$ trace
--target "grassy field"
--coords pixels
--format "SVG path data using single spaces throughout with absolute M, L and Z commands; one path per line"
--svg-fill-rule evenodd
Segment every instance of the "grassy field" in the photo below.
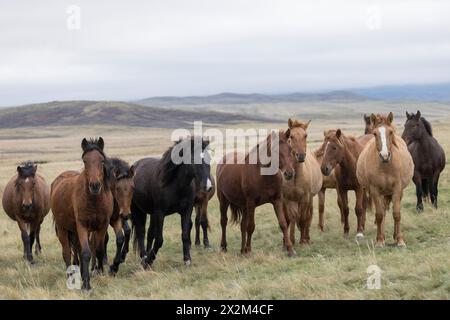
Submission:
M 311 235 L 312 245 L 305 247 L 295 246 L 296 256 L 289 259 L 282 249 L 282 238 L 271 206 L 258 207 L 256 215 L 256 228 L 253 238 L 253 251 L 250 257 L 240 256 L 240 232 L 237 226 L 228 227 L 228 253 L 221 253 L 218 249 L 220 234 L 218 202 L 216 196 L 211 200 L 209 208 L 211 251 L 193 246 L 192 251 L 193 264 L 189 267 L 183 266 L 180 221 L 176 214 L 166 218 L 164 244 L 160 251 L 152 271 L 143 271 L 135 254 L 131 252 L 116 277 L 95 276 L 92 281 L 93 290 L 89 294 L 67 289 L 65 271 L 60 245 L 55 235 L 51 213 L 46 217 L 41 234 L 43 254 L 37 258 L 37 264 L 31 267 L 22 259 L 22 243 L 17 225 L 1 210 L 0 215 L 0 298 L 5 299 L 450 299 L 450 175 L 447 168 L 441 177 L 439 210 L 434 210 L 428 205 L 422 214 L 415 213 L 415 195 L 413 183 L 408 187 L 402 205 L 402 226 L 408 248 L 403 250 L 392 246 L 393 221 L 391 213 L 386 216 L 386 248 L 373 248 L 376 230 L 372 223 L 374 214 L 367 212 L 365 240 L 359 244 L 354 240 L 356 220 L 353 209 L 350 214 L 350 239 L 344 239 L 334 189 L 327 192 L 325 230 L 322 234 L 317 230 L 317 212 L 315 210 Z M 0 129 L 0 191 L 14 173 L 18 163 L 30 159 L 43 162 L 38 169 L 50 183 L 61 171 L 81 168 L 80 143 L 82 137 L 103 135 L 106 143 L 106 153 L 111 156 L 120 156 L 131 162 L 145 156 L 161 154 L 169 145 L 170 130 L 129 127 L 45 127 L 29 129 Z M 315 148 L 321 140 L 323 130 L 338 127 L 337 123 L 328 120 L 311 122 L 310 147 Z M 434 124 L 434 133 L 446 151 L 450 150 L 450 119 L 442 119 Z M 380 290 L 369 290 L 366 286 L 367 268 L 374 263 L 382 269 Z M 358 134 L 363 130 L 362 120 L 349 120 L 339 126 L 346 132 Z M 113 256 L 115 245 L 113 239 L 109 244 L 109 257 Z M 280 124 L 274 125 L 266 124 L 267 128 L 279 128 Z M 352 193 L 350 200 L 353 208 L 355 199 Z M 403 119 L 395 121 L 400 125 Z

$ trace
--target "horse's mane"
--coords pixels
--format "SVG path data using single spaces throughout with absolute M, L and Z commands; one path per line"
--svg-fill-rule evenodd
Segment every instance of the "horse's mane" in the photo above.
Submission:
M 34 162 L 29 160 L 19 165 L 20 169 L 20 176 L 24 178 L 31 177 L 35 175 L 35 166 Z
M 376 114 L 375 117 L 376 117 L 374 122 L 373 123 L 375 128 L 383 124 L 390 126 L 394 131 L 395 133 L 395 126 L 391 123 L 389 123 L 388 117 L 384 115 L 380 114 Z
M 432 128 L 430 122 L 423 117 L 420 117 L 420 119 L 424 125 L 426 130 L 431 137 L 433 137 Z
M 113 158 L 115 157 L 108 159 L 108 163 L 111 171 L 115 173 L 115 181 L 119 180 L 133 177 L 133 174 L 130 165 L 125 161 L 119 158 Z
M 202 151 L 206 148 L 209 143 L 209 141 L 197 136 L 189 136 L 191 137 L 181 138 L 177 141 L 168 149 L 164 153 L 158 164 L 158 170 L 161 177 L 162 184 L 165 185 L 169 184 L 176 176 L 177 170 L 180 165 L 176 164 L 172 161 L 172 151 L 174 147 L 180 144 L 189 144 L 192 152 L 195 146 L 195 141 L 201 140 Z
M 102 148 L 99 147 L 99 138 L 89 138 L 89 140 L 87 140 L 87 144 L 86 145 L 83 149 L 82 157 L 88 152 L 95 150 L 97 150 L 105 159 L 107 158 L 102 149 Z
M 259 150 L 264 150 L 265 148 L 266 155 L 271 156 L 271 139 L 272 133 L 269 133 L 265 139 L 257 143 L 257 145 L 252 148 L 246 155 L 245 158 L 245 163 L 249 163 L 250 156 L 256 153 L 257 165 L 262 165 L 260 162 L 259 156 L 260 152 Z M 280 129 L 278 133 L 279 135 L 280 136 L 286 133 L 285 132 L 284 130 Z
M 305 130 L 308 128 L 309 122 L 303 122 L 299 120 L 294 119 L 289 122 L 289 128 L 294 128 L 299 127 Z

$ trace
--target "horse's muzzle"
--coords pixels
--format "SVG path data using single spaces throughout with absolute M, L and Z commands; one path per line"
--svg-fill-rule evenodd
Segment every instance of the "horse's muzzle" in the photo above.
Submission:
M 382 155 L 380 152 L 379 155 L 383 163 L 389 163 L 392 157 L 391 152 L 388 152 L 387 155 Z
M 31 211 L 33 204 L 32 202 L 28 203 L 22 203 L 22 209 L 24 212 L 28 212 Z
M 90 193 L 94 195 L 98 195 L 100 193 L 101 187 L 101 183 L 99 182 L 95 182 L 93 183 L 89 183 L 89 189 Z
M 328 176 L 331 174 L 332 170 L 331 166 L 327 166 L 329 165 L 325 166 L 321 166 L 321 171 L 323 175 Z
M 297 153 L 296 152 L 295 157 L 297 161 L 297 162 L 302 163 L 304 162 L 306 158 L 306 154 L 304 153 Z

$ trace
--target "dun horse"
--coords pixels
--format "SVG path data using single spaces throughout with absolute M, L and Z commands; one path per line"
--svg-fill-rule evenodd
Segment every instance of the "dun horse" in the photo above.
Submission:
M 215 182 L 214 178 L 210 175 L 211 187 L 209 192 L 202 191 L 199 185 L 196 185 L 196 195 L 194 207 L 196 212 L 195 221 L 195 245 L 198 246 L 200 245 L 200 225 L 203 232 L 203 243 L 205 248 L 210 248 L 210 245 L 208 237 L 208 233 L 209 223 L 207 213 L 208 203 L 215 193 Z
M 103 272 L 103 266 L 105 250 L 104 243 L 107 230 L 113 210 L 113 198 L 110 186 L 110 177 L 107 165 L 107 159 L 103 151 L 105 143 L 101 137 L 97 140 L 89 140 L 83 139 L 81 144 L 84 167 L 81 173 L 72 171 L 63 173 L 52 182 L 51 205 L 54 216 L 57 234 L 63 248 L 63 256 L 66 266 L 70 265 L 71 249 L 76 245 L 80 246 L 79 250 L 81 258 L 82 289 L 89 290 L 90 286 L 89 264 L 91 259 L 91 252 L 94 251 L 97 260 L 96 267 L 97 272 Z
M 288 230 L 282 200 L 282 189 L 283 177 L 288 180 L 294 177 L 293 160 L 288 142 L 290 131 L 276 133 L 272 131 L 263 142 L 258 144 L 244 156 L 235 152 L 224 156 L 223 163 L 217 165 L 216 177 L 217 183 L 217 193 L 220 205 L 222 234 L 221 247 L 223 251 L 227 251 L 226 229 L 228 220 L 227 213 L 228 207 L 231 207 L 232 221 L 237 223 L 240 219 L 241 235 L 241 254 L 247 254 L 251 253 L 251 238 L 255 228 L 255 208 L 266 203 L 272 203 L 283 234 L 284 243 L 290 256 L 294 253 L 288 234 Z M 262 168 L 269 165 L 262 160 L 261 155 L 279 158 L 276 174 L 263 174 Z M 244 163 L 235 163 L 239 158 L 244 159 Z M 278 148 L 275 147 L 274 142 L 278 142 Z M 272 154 L 272 148 L 277 152 Z
M 327 176 L 334 172 L 336 180 L 336 187 L 338 195 L 338 203 L 341 213 L 341 222 L 343 218 L 344 230 L 344 236 L 348 236 L 349 231 L 348 214 L 349 216 L 348 197 L 348 191 L 352 190 L 355 191 L 356 200 L 355 213 L 357 217 L 357 238 L 362 238 L 364 229 L 365 221 L 366 207 L 367 203 L 364 189 L 360 184 L 356 176 L 356 166 L 358 158 L 363 149 L 365 144 L 374 136 L 366 135 L 356 138 L 344 135 L 340 129 L 324 131 L 324 140 L 325 148 L 321 168 L 322 173 Z
M 134 239 L 145 269 L 151 266 L 155 259 L 157 254 L 163 243 L 163 226 L 165 216 L 178 212 L 181 217 L 183 252 L 184 263 L 189 266 L 191 262 L 190 250 L 191 244 L 190 232 L 192 225 L 191 217 L 198 185 L 200 190 L 204 192 L 209 192 L 213 186 L 210 180 L 210 158 L 207 148 L 210 142 L 199 137 L 193 137 L 180 140 L 165 152 L 161 159 L 151 158 L 145 158 L 138 161 L 134 164 L 136 174 L 134 179 L 135 187 L 132 203 L 132 221 L 135 232 Z M 151 219 L 147 237 L 147 251 L 144 246 L 146 215 L 150 213 Z M 173 161 L 172 156 L 184 158 L 181 161 Z
M 43 221 L 50 209 L 49 188 L 44 178 L 36 172 L 37 166 L 32 162 L 28 162 L 23 165 L 17 167 L 17 173 L 7 184 L 4 190 L 2 201 L 4 210 L 11 219 L 17 222 L 20 230 L 24 248 L 24 256 L 30 263 L 34 263 L 32 252 L 32 246 L 36 240 L 35 253 L 37 255 L 41 252 L 40 235 L 40 228 Z
M 414 169 L 414 164 L 405 142 L 396 133 L 393 124 L 393 115 L 391 111 L 387 117 L 371 115 L 371 120 L 374 125 L 374 129 L 373 133 L 375 137 L 368 142 L 358 158 L 356 174 L 359 182 L 365 189 L 370 191 L 371 196 L 375 205 L 376 213 L 375 217 L 377 226 L 377 246 L 384 246 L 385 241 L 384 232 L 384 222 L 386 210 L 389 208 L 389 204 L 392 200 L 393 206 L 394 228 L 394 239 L 398 247 L 404 247 L 405 244 L 400 225 L 401 217 L 400 209 L 403 191 L 407 186 L 413 175 Z
M 301 233 L 300 244 L 308 244 L 310 241 L 309 229 L 311 224 L 313 212 L 313 197 L 321 191 L 323 184 L 323 178 L 319 164 L 313 153 L 307 151 L 307 129 L 310 122 L 304 123 L 300 121 L 289 119 L 288 124 L 290 134 L 288 141 L 292 151 L 292 157 L 294 161 L 295 176 L 294 180 L 283 182 L 283 206 L 289 221 L 290 233 L 290 241 L 295 244 L 295 229 L 296 223 L 299 228 Z
M 425 118 L 421 117 L 420 110 L 415 114 L 410 114 L 406 112 L 407 119 L 405 124 L 405 128 L 403 132 L 402 137 L 408 145 L 408 149 L 412 156 L 414 163 L 414 172 L 413 181 L 416 186 L 417 203 L 416 208 L 418 212 L 423 211 L 423 203 L 422 198 L 429 195 L 432 205 L 437 209 L 438 187 L 439 177 L 445 166 L 446 160 L 444 150 L 433 136 L 431 124 Z

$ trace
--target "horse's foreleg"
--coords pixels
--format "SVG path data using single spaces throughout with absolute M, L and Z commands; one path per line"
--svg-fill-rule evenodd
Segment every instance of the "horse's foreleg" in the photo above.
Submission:
M 35 235 L 36 239 L 35 254 L 38 255 L 42 252 L 42 248 L 40 242 L 40 233 L 41 225 L 42 221 L 40 222 L 39 222 L 36 228 L 36 232 Z
M 183 254 L 183 260 L 185 264 L 187 266 L 191 264 L 190 248 L 191 248 L 191 238 L 190 233 L 192 225 L 192 221 L 191 219 L 193 207 L 191 205 L 188 209 L 181 213 L 181 224 L 182 232 Z
M 424 210 L 423 201 L 422 196 L 423 198 L 422 178 L 415 174 L 413 177 L 413 182 L 415 183 L 416 187 L 416 191 L 417 203 L 416 208 L 417 212 L 421 212 Z
M 284 244 L 285 244 L 289 256 L 292 256 L 294 253 L 293 249 L 293 245 L 289 237 L 288 231 L 288 227 L 286 221 L 286 215 L 283 209 L 283 203 L 282 199 L 277 199 L 277 200 L 273 202 L 273 207 L 279 223 L 279 225 L 283 233 Z
M 324 231 L 324 215 L 325 197 L 325 193 L 326 189 L 324 188 L 320 190 L 318 195 L 319 211 L 318 227 L 320 231 Z
M 227 212 L 229 206 L 229 202 L 226 200 L 224 196 L 220 197 L 219 196 L 220 208 L 221 220 L 220 220 L 222 232 L 221 243 L 221 250 L 226 252 L 227 250 L 226 230 L 228 221 Z
M 93 234 L 95 247 L 95 251 L 97 263 L 96 271 L 101 274 L 103 274 L 104 269 L 104 265 L 105 245 L 104 246 L 105 237 L 109 224 L 108 224 Z
M 24 258 L 26 258 L 27 259 L 29 263 L 33 264 L 34 263 L 31 249 L 31 236 L 30 238 L 31 231 L 31 227 L 29 223 L 25 223 L 22 219 L 17 219 L 17 221 L 19 228 L 21 232 L 21 237 L 23 242 L 24 252 Z
M 122 252 L 122 257 L 121 255 L 122 262 L 124 262 L 126 258 L 126 255 L 129 251 L 129 243 L 131 234 L 131 230 L 128 224 L 128 221 L 122 218 L 122 224 L 124 232 L 125 238 L 124 249 Z
M 365 196 L 363 188 L 358 188 L 355 192 L 356 199 L 355 212 L 357 219 L 357 232 L 356 237 L 358 238 L 362 238 L 364 237 L 363 233 L 364 229 L 364 223 L 365 209 L 364 200 Z
M 406 246 L 404 241 L 402 232 L 401 231 L 400 220 L 401 222 L 401 215 L 400 210 L 401 206 L 402 192 L 400 189 L 399 191 L 395 192 L 393 196 L 393 207 L 394 229 L 394 239 L 396 242 L 398 247 L 404 247 Z
M 380 193 L 376 192 L 371 192 L 375 206 L 375 218 L 377 226 L 377 237 L 376 241 L 377 241 L 376 245 L 380 247 L 384 247 L 384 220 L 385 216 L 384 197 L 378 194 Z
M 348 237 L 349 231 L 349 226 L 348 217 L 349 213 L 348 200 L 348 196 L 347 191 L 339 189 L 337 189 L 339 199 L 341 204 L 340 208 L 341 212 L 341 220 L 343 217 L 344 227 L 344 237 Z
M 203 234 L 203 243 L 205 248 L 209 248 L 211 247 L 209 242 L 208 235 L 208 227 L 209 225 L 207 211 L 208 204 L 208 200 L 206 198 L 205 200 L 201 207 L 200 224 L 202 228 Z
M 84 290 L 91 290 L 90 282 L 89 265 L 91 258 L 91 252 L 89 244 L 89 238 L 88 231 L 77 222 L 77 229 L 80 245 L 81 243 L 81 266 L 82 288 Z
M 119 216 L 119 219 L 118 219 L 112 223 L 112 226 L 114 230 L 116 237 L 116 253 L 112 264 L 109 271 L 111 275 L 115 275 L 118 271 L 120 263 L 124 261 L 125 260 L 121 258 L 124 254 L 126 257 L 126 253 L 124 253 L 125 249 L 125 234 L 123 229 L 122 220 Z
M 69 232 L 60 228 L 56 228 L 56 230 L 57 236 L 61 244 L 62 248 L 62 253 L 64 261 L 66 265 L 66 268 L 70 266 L 71 264 L 71 248 L 69 240 Z

